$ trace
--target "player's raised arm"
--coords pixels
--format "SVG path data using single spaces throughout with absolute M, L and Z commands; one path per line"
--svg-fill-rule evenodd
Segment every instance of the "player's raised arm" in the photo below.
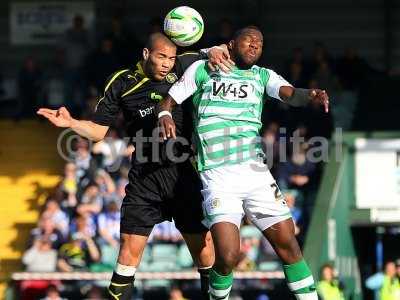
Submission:
M 104 91 L 104 95 L 99 100 L 92 120 L 78 120 L 73 118 L 65 107 L 55 110 L 44 108 L 38 109 L 37 114 L 44 116 L 46 118 L 57 127 L 70 128 L 80 135 L 94 141 L 99 141 L 103 139 L 106 134 L 109 127 L 113 122 L 117 116 L 120 108 L 120 97 L 123 86 L 122 76 L 128 72 L 128 70 L 121 70 L 111 75 L 107 81 Z
M 94 141 L 98 141 L 103 139 L 109 127 L 100 125 L 95 123 L 91 121 L 79 120 L 73 118 L 65 107 L 62 107 L 57 110 L 55 110 L 44 108 L 40 108 L 36 113 L 46 118 L 57 127 L 66 128 L 70 128 L 77 133 L 82 136 Z
M 325 112 L 329 112 L 329 97 L 325 90 L 315 89 L 309 89 L 295 88 L 282 77 L 273 71 L 271 70 L 267 70 L 269 74 L 269 78 L 266 86 L 266 90 L 268 95 L 274 98 L 279 99 L 288 104 L 292 106 L 298 107 L 305 106 L 311 101 L 316 101 L 324 106 Z
M 175 124 L 172 118 L 172 114 L 171 113 L 174 106 L 182 103 L 196 92 L 201 82 L 206 63 L 204 60 L 200 60 L 193 63 L 185 72 L 179 81 L 174 84 L 170 89 L 167 96 L 158 104 L 156 111 L 158 114 L 159 124 L 161 131 L 161 135 L 164 140 L 171 137 L 176 139 L 176 131 Z
M 212 71 L 220 70 L 226 73 L 230 72 L 235 64 L 231 59 L 230 54 L 228 48 L 226 44 L 221 44 L 221 45 L 208 48 L 202 49 L 198 52 L 186 52 L 177 56 L 176 64 L 178 72 L 182 73 L 193 63 L 198 60 L 203 59 L 208 59 L 208 68 Z
M 232 60 L 227 46 L 226 44 L 220 44 L 222 45 L 212 47 L 207 49 L 203 49 L 202 51 L 206 53 L 208 57 L 208 67 L 209 67 L 211 71 L 216 71 L 219 69 L 224 72 L 227 73 L 232 69 L 235 64 Z

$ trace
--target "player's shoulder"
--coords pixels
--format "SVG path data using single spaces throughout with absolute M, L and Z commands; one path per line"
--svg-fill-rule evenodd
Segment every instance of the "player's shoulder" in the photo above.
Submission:
M 272 79 L 279 77 L 279 76 L 274 70 L 267 67 L 263 67 L 256 65 L 254 65 L 253 68 L 259 73 L 261 78 L 265 83 Z
M 122 90 L 126 87 L 139 82 L 144 78 L 146 77 L 140 64 L 138 62 L 134 68 L 127 68 L 118 70 L 113 73 L 107 78 L 105 88 L 106 91 L 113 85 L 117 84 Z

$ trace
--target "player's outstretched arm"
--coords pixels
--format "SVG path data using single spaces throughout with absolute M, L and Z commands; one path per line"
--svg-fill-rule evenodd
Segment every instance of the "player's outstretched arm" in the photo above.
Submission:
M 304 106 L 311 102 L 317 102 L 323 105 L 326 113 L 329 111 L 329 96 L 325 90 L 315 89 L 306 89 L 296 88 L 289 86 L 282 86 L 279 90 L 279 95 L 282 101 L 292 106 Z
M 91 140 L 96 141 L 103 139 L 106 134 L 109 127 L 100 125 L 95 123 L 91 121 L 79 120 L 73 118 L 65 107 L 62 107 L 57 110 L 48 109 L 46 108 L 40 108 L 37 112 L 37 114 L 41 115 L 49 120 L 53 124 L 58 127 L 65 128 L 70 128 L 78 134 Z
M 298 107 L 305 106 L 312 101 L 316 101 L 320 104 L 324 106 L 325 112 L 329 112 L 329 97 L 325 90 L 315 89 L 303 89 L 294 87 L 281 76 L 272 70 L 267 69 L 269 77 L 266 83 L 266 91 L 268 95 L 274 98 L 279 99 L 284 102 L 292 106 Z
M 176 137 L 176 126 L 171 114 L 173 107 L 177 104 L 175 100 L 169 95 L 167 95 L 162 102 L 161 101 L 157 108 L 158 114 L 158 122 L 159 124 L 161 137 L 165 140 L 166 140 L 171 137 L 175 139 Z

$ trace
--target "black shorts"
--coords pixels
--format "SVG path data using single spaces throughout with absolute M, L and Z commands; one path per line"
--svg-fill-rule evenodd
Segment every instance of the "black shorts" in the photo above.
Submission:
M 154 225 L 173 218 L 176 226 L 183 233 L 191 234 L 204 232 L 208 229 L 200 222 L 203 220 L 201 191 L 202 185 L 198 175 L 191 163 L 188 161 L 183 163 L 167 166 L 162 166 L 152 163 L 133 166 L 129 173 L 129 183 L 126 188 L 126 194 L 121 209 L 121 233 L 135 234 L 147 236 L 149 235 Z

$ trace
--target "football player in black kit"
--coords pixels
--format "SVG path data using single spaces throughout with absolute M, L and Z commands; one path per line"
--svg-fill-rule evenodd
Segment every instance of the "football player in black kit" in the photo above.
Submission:
M 156 33 L 150 36 L 146 46 L 143 50 L 143 58 L 137 64 L 135 69 L 120 70 L 109 77 L 106 83 L 103 96 L 99 101 L 92 121 L 74 119 L 65 107 L 55 110 L 40 108 L 37 113 L 45 117 L 56 126 L 70 128 L 80 135 L 95 141 L 103 139 L 109 127 L 117 117 L 118 113 L 122 110 L 128 135 L 133 138 L 134 152 L 132 156 L 132 166 L 129 173 L 129 183 L 126 188 L 126 194 L 121 209 L 121 241 L 118 259 L 108 291 L 110 299 L 124 300 L 132 297 L 134 277 L 149 235 L 154 225 L 173 218 L 177 227 L 181 231 L 200 273 L 202 290 L 205 300 L 208 296 L 208 273 L 214 262 L 214 251 L 211 236 L 202 223 L 202 208 L 201 181 L 188 158 L 182 162 L 180 158 L 188 157 L 190 152 L 190 144 L 178 144 L 167 146 L 169 142 L 160 142 L 157 130 L 157 117 L 154 111 L 155 104 L 165 96 L 172 85 L 194 61 L 208 57 L 214 66 L 227 70 L 233 64 L 226 49 L 217 46 L 203 52 L 176 55 L 176 46 L 164 34 Z M 190 141 L 192 121 L 189 113 L 184 113 L 184 107 L 177 106 L 173 114 L 177 123 L 178 135 Z M 180 162 L 174 161 L 174 156 Z

